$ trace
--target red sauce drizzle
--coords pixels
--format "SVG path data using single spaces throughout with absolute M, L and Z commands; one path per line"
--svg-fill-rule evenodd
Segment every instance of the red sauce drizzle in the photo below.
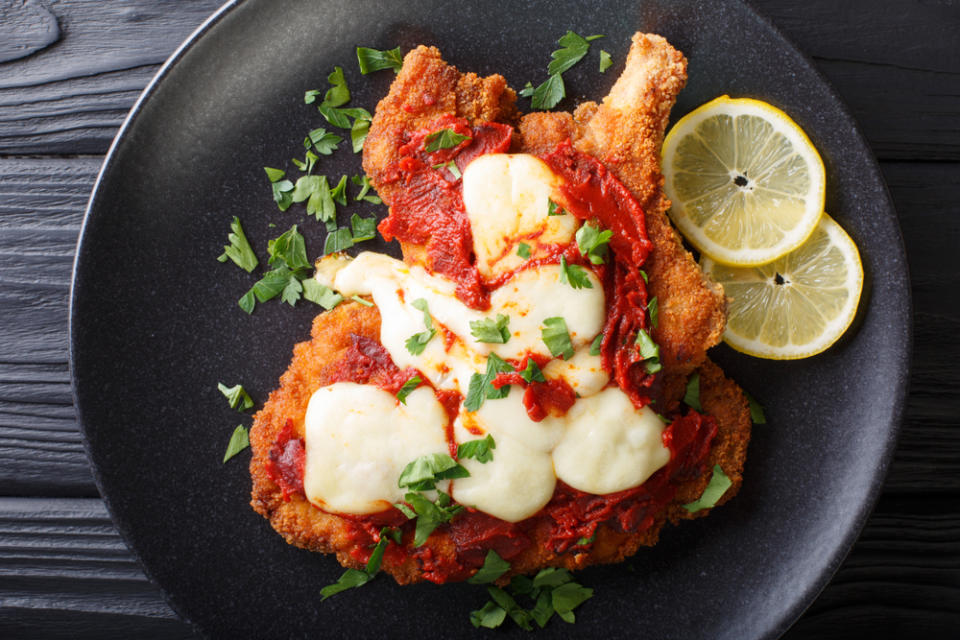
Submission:
M 547 415 L 560 416 L 564 414 L 572 407 L 576 400 L 576 394 L 570 385 L 563 378 L 549 379 L 544 382 L 534 381 L 528 382 L 520 375 L 527 367 L 530 360 L 534 360 L 541 369 L 549 362 L 549 358 L 536 354 L 528 354 L 518 363 L 511 362 L 515 368 L 515 372 L 500 373 L 491 381 L 491 385 L 497 389 L 507 385 L 517 385 L 524 388 L 523 403 L 529 418 L 535 422 L 542 421 Z
M 304 494 L 303 484 L 305 457 L 305 450 L 304 439 L 297 437 L 292 419 L 288 419 L 279 434 L 277 439 L 268 452 L 268 460 L 264 466 L 269 476 L 281 489 L 283 500 L 289 502 L 291 494 Z
M 508 151 L 511 141 L 512 127 L 495 123 L 484 123 L 470 127 L 466 119 L 449 115 L 439 118 L 428 127 L 410 134 L 406 144 L 399 149 L 400 159 L 387 169 L 385 183 L 401 181 L 403 187 L 391 203 L 389 216 L 379 224 L 378 229 L 386 241 L 396 240 L 425 246 L 427 265 L 431 271 L 444 276 L 457 284 L 456 293 L 458 298 L 471 308 L 484 309 L 489 308 L 489 296 L 474 261 L 471 229 L 462 198 L 461 180 L 445 169 L 433 169 L 435 165 L 454 161 L 461 173 L 472 160 L 480 155 Z M 452 129 L 455 133 L 471 137 L 452 148 L 429 152 L 425 150 L 427 136 L 442 129 Z

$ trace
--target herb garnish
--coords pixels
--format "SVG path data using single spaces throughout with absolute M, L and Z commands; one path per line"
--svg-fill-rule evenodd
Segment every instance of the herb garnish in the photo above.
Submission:
M 714 465 L 712 475 L 710 480 L 699 499 L 693 502 L 682 505 L 689 513 L 694 513 L 700 510 L 714 507 L 719 500 L 731 486 L 732 482 L 719 465 Z
M 283 301 L 293 306 L 299 299 L 303 290 L 301 281 L 308 278 L 311 265 L 307 259 L 303 236 L 297 230 L 297 226 L 293 225 L 290 229 L 277 238 L 268 241 L 269 263 L 275 267 L 268 272 L 237 302 L 246 313 L 252 313 L 257 301 L 263 303 L 279 295 Z
M 322 155 L 331 155 L 343 139 L 342 137 L 332 133 L 327 132 L 324 128 L 317 128 L 309 132 L 304 140 L 304 146 L 307 150 L 312 148 Z
M 604 334 L 600 332 L 593 340 L 589 349 L 589 354 L 595 356 L 601 355 L 601 347 Z
M 441 149 L 448 149 L 453 148 L 465 141 L 473 139 L 469 136 L 456 133 L 453 129 L 445 128 L 432 133 L 426 136 L 424 140 L 425 145 L 424 150 L 429 153 L 437 151 Z
M 446 168 L 456 180 L 462 179 L 462 175 L 457 166 L 454 160 L 450 160 L 449 162 L 432 165 L 432 168 L 439 169 Z
M 407 493 L 404 497 L 405 501 L 411 505 L 412 509 L 401 503 L 394 505 L 410 518 L 417 518 L 414 540 L 414 546 L 422 546 L 426 541 L 431 533 L 441 524 L 451 521 L 464 507 L 460 505 L 451 505 L 452 500 L 449 494 L 438 490 L 438 498 L 436 502 L 432 502 L 419 493 Z
M 654 328 L 658 328 L 658 300 L 656 296 L 655 296 L 649 300 L 647 306 L 647 310 L 650 318 L 651 326 Z
M 599 72 L 604 73 L 612 64 L 612 60 L 610 54 L 604 50 L 600 49 L 600 55 Z
M 351 179 L 354 184 L 361 187 L 360 191 L 354 199 L 356 201 L 362 200 L 377 205 L 382 204 L 382 199 L 374 193 L 369 195 L 367 194 L 372 188 L 372 186 L 367 175 L 361 176 L 353 176 Z
M 238 425 L 233 432 L 229 442 L 222 462 L 224 463 L 245 449 L 249 447 L 249 439 L 247 429 L 241 425 Z
M 283 179 L 286 173 L 278 168 L 263 167 L 271 184 L 273 198 L 281 211 L 286 211 L 292 202 L 292 192 L 294 189 L 294 184 L 289 180 Z
M 414 376 L 405 382 L 401 388 L 397 391 L 396 396 L 401 403 L 406 404 L 406 400 L 409 394 L 419 386 L 424 381 L 418 376 Z
M 488 434 L 482 439 L 471 440 L 458 444 L 457 455 L 459 459 L 473 458 L 482 463 L 489 462 L 493 456 L 493 450 L 497 447 L 492 435 Z
M 556 216 L 565 215 L 565 211 L 555 202 L 552 199 L 548 198 L 548 216 Z
M 360 72 L 365 75 L 375 71 L 386 69 L 393 69 L 395 73 L 398 73 L 402 66 L 403 58 L 400 47 L 383 51 L 365 47 L 357 47 L 357 55 Z
M 544 325 L 541 329 L 542 340 L 552 355 L 567 360 L 573 357 L 574 352 L 566 323 L 563 317 L 553 317 L 544 319 Z
M 385 550 L 391 539 L 396 543 L 400 543 L 400 531 L 395 529 L 385 527 L 381 529 L 379 539 L 370 555 L 365 570 L 347 569 L 341 576 L 336 583 L 327 586 L 320 590 L 321 602 L 331 596 L 346 590 L 362 586 L 371 580 L 379 570 Z
M 538 382 L 545 382 L 546 380 L 539 366 L 533 358 L 528 358 L 526 368 L 521 372 L 521 376 L 527 383 Z
M 588 222 L 579 228 L 575 236 L 581 255 L 590 260 L 591 263 L 597 265 L 605 263 L 605 258 L 607 254 L 610 240 L 613 234 L 611 230 L 601 230 Z
M 424 316 L 425 331 L 415 334 L 406 340 L 405 345 L 408 351 L 413 355 L 418 355 L 422 354 L 430 340 L 434 337 L 436 331 L 433 327 L 432 319 L 429 313 L 428 304 L 424 298 L 420 298 L 413 301 L 411 305 L 415 308 L 423 312 Z
M 530 245 L 521 241 L 517 246 L 517 255 L 526 260 L 530 259 L 531 255 Z
M 498 399 L 506 397 L 511 389 L 509 385 L 503 386 L 499 389 L 494 388 L 491 383 L 498 374 L 513 372 L 514 367 L 492 352 L 488 357 L 486 372 L 482 375 L 475 372 L 470 378 L 467 396 L 464 402 L 464 408 L 469 412 L 476 412 L 486 399 Z
M 660 370 L 662 366 L 659 360 L 659 347 L 643 328 L 639 329 L 635 344 L 639 346 L 640 355 L 644 360 L 647 373 L 652 374 Z
M 343 296 L 326 286 L 321 284 L 312 278 L 307 278 L 302 281 L 303 293 L 304 298 L 321 306 L 328 310 L 332 309 L 342 302 Z
M 751 420 L 754 424 L 766 424 L 766 420 L 763 408 L 751 394 L 745 391 L 744 392 L 749 404 Z
M 398 479 L 398 488 L 405 488 L 415 491 L 428 491 L 436 489 L 436 483 L 442 480 L 469 477 L 469 472 L 448 454 L 434 453 L 421 456 L 406 465 Z
M 491 548 L 487 553 L 483 564 L 479 570 L 471 577 L 466 581 L 471 584 L 487 584 L 495 581 L 510 569 L 510 563 L 503 559 Z
M 524 576 L 514 576 L 507 590 L 490 585 L 487 590 L 491 598 L 481 609 L 471 612 L 471 622 L 475 627 L 495 628 L 501 625 L 508 615 L 518 626 L 526 630 L 532 630 L 532 622 L 536 622 L 539 627 L 544 627 L 555 613 L 562 619 L 569 623 L 575 622 L 574 609 L 593 595 L 593 590 L 574 582 L 571 574 L 566 569 L 549 568 L 541 570 L 533 579 Z M 535 604 L 529 611 L 517 603 L 516 597 L 524 597 Z
M 228 387 L 222 383 L 218 383 L 218 389 L 228 400 L 230 408 L 235 409 L 242 412 L 253 407 L 254 403 L 252 399 L 244 389 L 242 385 L 238 384 L 232 387 Z
M 363 298 L 357 295 L 352 295 L 351 300 L 368 307 L 373 307 L 374 303 Z
M 471 333 L 478 342 L 503 344 L 509 341 L 511 334 L 508 327 L 509 321 L 509 316 L 502 314 L 497 314 L 496 319 L 488 318 L 469 322 Z
M 520 94 L 522 96 L 532 98 L 531 106 L 535 109 L 548 110 L 557 105 L 565 96 L 565 86 L 561 74 L 568 70 L 583 58 L 588 51 L 591 41 L 605 36 L 599 35 L 584 37 L 569 31 L 557 41 L 562 48 L 551 53 L 552 59 L 547 68 L 549 78 L 535 89 L 529 81 Z M 603 61 L 601 56 L 601 66 Z
M 219 262 L 226 262 L 228 259 L 233 261 L 236 265 L 249 273 L 260 263 L 257 258 L 243 231 L 239 218 L 234 215 L 231 225 L 231 233 L 227 234 L 230 245 L 224 246 L 224 253 L 217 258 Z
M 573 289 L 594 288 L 584 268 L 577 265 L 568 264 L 564 256 L 561 256 L 560 263 L 561 272 L 560 279 L 561 283 L 569 284 Z
M 375 238 L 377 221 L 376 218 L 361 218 L 358 214 L 354 213 L 351 217 L 351 227 L 352 239 L 354 243 Z
M 328 255 L 332 253 L 345 250 L 353 246 L 354 239 L 350 228 L 344 227 L 338 227 L 327 235 L 324 246 L 324 255 Z
M 690 377 L 686 386 L 683 402 L 690 407 L 699 412 L 703 411 L 700 400 L 700 375 L 698 372 L 694 372 Z

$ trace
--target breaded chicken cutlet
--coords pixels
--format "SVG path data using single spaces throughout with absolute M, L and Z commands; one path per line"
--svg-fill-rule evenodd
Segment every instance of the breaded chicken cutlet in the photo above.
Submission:
M 686 79 L 686 60 L 659 35 L 635 34 L 623 74 L 601 104 L 583 103 L 571 114 L 558 112 L 521 115 L 515 105 L 516 95 L 499 74 L 484 78 L 463 73 L 444 62 L 438 49 L 421 46 L 408 53 L 388 94 L 379 104 L 364 147 L 363 166 L 387 206 L 398 198 L 403 185 L 391 173 L 411 135 L 446 115 L 460 117 L 472 124 L 501 123 L 515 127 L 510 152 L 543 155 L 569 139 L 577 150 L 599 159 L 631 192 L 643 210 L 652 251 L 643 267 L 649 278 L 649 294 L 659 299 L 659 323 L 651 332 L 659 347 L 663 368 L 650 392 L 662 414 L 677 412 L 690 374 L 699 374 L 702 411 L 714 419 L 718 430 L 700 464 L 701 472 L 718 464 L 733 483 L 718 504 L 728 501 L 739 490 L 751 425 L 748 404 L 742 390 L 706 357 L 706 350 L 718 342 L 724 327 L 725 299 L 721 288 L 705 278 L 667 220 L 659 163 L 661 143 L 671 108 Z M 402 525 L 405 518 L 388 517 L 372 522 L 319 510 L 303 496 L 302 483 L 277 471 L 284 459 L 296 454 L 294 443 L 304 437 L 304 417 L 313 392 L 340 379 L 337 365 L 347 354 L 361 352 L 371 360 L 382 356 L 373 345 L 379 342 L 381 318 L 378 309 L 350 301 L 314 319 L 311 341 L 297 344 L 292 363 L 256 419 L 251 433 L 253 490 L 251 503 L 289 543 L 315 551 L 335 553 L 343 566 L 363 568 L 370 551 L 357 540 L 376 541 L 379 525 Z M 591 545 L 557 549 L 546 521 L 534 521 L 522 530 L 530 543 L 510 554 L 510 570 L 500 580 L 550 566 L 578 569 L 592 564 L 616 562 L 657 541 L 664 523 L 706 515 L 709 509 L 690 514 L 682 505 L 698 499 L 709 481 L 709 471 L 678 479 L 673 499 L 638 530 L 625 530 L 615 522 L 600 522 Z M 435 568 L 458 560 L 466 552 L 454 528 L 439 527 L 415 554 L 391 553 L 397 547 L 389 544 L 381 567 L 402 584 L 435 578 Z M 429 267 L 429 239 L 424 243 L 401 242 L 405 262 Z M 404 545 L 411 545 L 409 530 L 404 536 Z

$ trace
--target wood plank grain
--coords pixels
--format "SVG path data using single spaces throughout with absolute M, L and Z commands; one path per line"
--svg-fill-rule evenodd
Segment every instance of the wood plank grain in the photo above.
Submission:
M 0 62 L 5 62 L 27 56 L 48 46 L 60 38 L 60 29 L 55 16 L 37 0 L 20 0 L 0 4 Z
M 954 126 L 960 115 L 960 51 L 960 7 L 953 1 L 885 0 L 871 4 L 869 9 L 828 0 L 794 3 L 783 0 L 755 0 L 751 3 L 793 39 L 816 63 L 847 102 L 876 153 L 882 159 L 927 159 L 960 160 L 960 128 Z M 157 3 L 151 0 L 131 0 L 121 3 L 104 3 L 99 0 L 63 0 L 52 8 L 66 30 L 60 42 L 31 56 L 0 66 L 0 153 L 102 153 L 143 87 L 175 47 L 221 3 L 217 0 Z M 891 46 L 911 34 L 910 46 Z
M 75 637 L 125 637 L 121 634 L 135 630 L 137 636 L 189 637 L 189 627 L 177 621 L 157 590 L 147 581 L 115 532 L 100 501 L 87 499 L 50 499 L 0 498 L 0 634 L 25 638 L 27 630 L 40 629 L 48 633 L 73 629 Z M 960 563 L 960 513 L 943 513 L 938 503 L 911 500 L 882 502 L 836 577 L 786 638 L 847 638 L 850 627 L 837 621 L 855 619 L 862 637 L 901 637 L 890 631 L 925 630 L 928 638 L 946 638 L 943 622 L 960 618 L 960 591 L 956 582 Z M 107 628 L 93 626 L 103 619 L 110 621 Z
M 83 212 L 100 164 L 99 158 L 66 159 L 0 159 L 0 484 L 7 494 L 97 496 L 81 442 L 72 403 L 67 358 L 67 311 L 72 262 Z

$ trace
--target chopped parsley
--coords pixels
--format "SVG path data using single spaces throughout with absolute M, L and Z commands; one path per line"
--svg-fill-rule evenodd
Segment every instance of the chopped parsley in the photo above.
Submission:
M 610 230 L 601 230 L 588 222 L 579 228 L 575 236 L 580 253 L 593 264 L 597 265 L 605 263 L 605 259 L 608 252 L 610 239 L 614 233 Z
M 603 35 L 595 35 L 584 37 L 572 31 L 569 31 L 557 41 L 563 47 L 551 53 L 552 58 L 547 70 L 550 75 L 561 74 L 568 70 L 582 59 L 588 52 L 591 41 L 604 37 Z
M 654 328 L 658 328 L 658 300 L 656 296 L 655 296 L 649 300 L 647 306 L 647 310 L 650 318 L 651 326 Z
M 754 424 L 766 424 L 766 419 L 762 405 L 749 393 L 745 391 L 745 394 L 749 404 L 751 420 Z
M 228 400 L 230 408 L 235 409 L 242 412 L 253 407 L 254 403 L 252 399 L 244 389 L 242 385 L 238 384 L 232 387 L 228 387 L 222 383 L 218 383 L 218 389 Z
M 363 201 L 377 205 L 382 204 L 382 199 L 374 193 L 373 194 L 369 194 L 372 188 L 368 176 L 364 175 L 362 176 L 353 176 L 351 179 L 354 184 L 361 187 L 360 193 L 353 199 L 356 201 Z
M 589 354 L 595 356 L 601 355 L 601 348 L 604 335 L 603 333 L 599 333 L 593 340 L 589 349 Z
M 560 260 L 561 274 L 560 279 L 561 283 L 569 284 L 573 289 L 594 288 L 584 268 L 578 265 L 568 264 L 562 255 Z
M 357 47 L 357 55 L 360 71 L 364 75 L 377 71 L 387 69 L 391 69 L 397 74 L 402 66 L 403 58 L 400 47 L 388 50 L 380 50 L 364 47 Z
M 467 396 L 464 402 L 465 409 L 469 412 L 474 412 L 478 410 L 486 399 L 498 399 L 506 397 L 509 393 L 511 387 L 507 384 L 499 389 L 492 387 L 492 382 L 499 373 L 506 373 L 513 372 L 514 368 L 504 360 L 495 354 L 491 353 L 488 358 L 486 372 L 482 375 L 475 372 L 470 378 Z
M 659 360 L 659 347 L 643 328 L 639 329 L 635 344 L 639 346 L 639 352 L 645 363 L 647 373 L 652 374 L 660 370 L 662 366 Z
M 449 494 L 438 490 L 438 499 L 433 503 L 420 493 L 408 493 L 403 497 L 411 506 L 417 521 L 415 531 L 414 546 L 421 546 L 425 543 L 429 536 L 439 525 L 450 521 L 463 510 L 463 506 L 451 504 L 452 500 Z M 411 508 L 401 509 L 409 518 Z
M 351 226 L 352 240 L 355 243 L 375 238 L 376 233 L 376 228 L 377 222 L 376 218 L 361 218 L 358 214 L 354 213 L 351 217 Z
M 612 64 L 612 60 L 610 54 L 604 50 L 600 49 L 600 55 L 599 72 L 604 73 Z
M 556 216 L 565 215 L 565 211 L 555 202 L 552 199 L 548 198 L 548 216 Z
M 532 358 L 528 358 L 526 368 L 521 372 L 521 376 L 527 383 L 538 382 L 547 382 L 540 368 Z
M 483 564 L 480 568 L 467 582 L 471 584 L 485 584 L 493 582 L 499 578 L 511 568 L 510 563 L 503 559 L 491 548 L 487 553 Z
M 497 314 L 496 319 L 488 318 L 469 322 L 471 333 L 478 342 L 503 344 L 509 341 L 511 334 L 508 327 L 509 321 L 509 316 L 502 314 Z
M 298 168 L 301 172 L 311 173 L 314 167 L 316 162 L 319 158 L 313 151 L 308 149 L 305 155 L 305 160 L 301 161 L 296 158 L 292 158 L 292 161 Z
M 702 408 L 700 400 L 700 373 L 694 372 L 690 377 L 686 386 L 685 394 L 683 400 L 684 403 L 698 412 L 702 412 Z
M 454 178 L 456 180 L 461 179 L 462 175 L 457 166 L 454 160 L 450 160 L 449 162 L 432 165 L 432 168 L 437 169 L 442 169 L 444 168 L 448 170 Z
M 331 191 L 331 198 L 336 202 L 342 206 L 346 206 L 347 204 L 346 186 L 347 182 L 347 175 L 342 175 L 341 179 L 335 187 Z
M 494 628 L 499 627 L 508 616 L 519 626 L 526 630 L 532 630 L 533 621 L 542 629 L 556 613 L 564 622 L 575 623 L 574 609 L 593 596 L 593 590 L 574 582 L 571 573 L 564 569 L 548 568 L 540 571 L 532 580 L 525 576 L 514 576 L 506 590 L 493 586 L 488 586 L 487 590 L 491 599 L 481 609 L 471 612 L 471 622 L 475 627 Z M 532 608 L 526 609 L 518 603 L 517 598 L 522 598 L 532 603 Z
M 497 447 L 492 435 L 488 434 L 487 436 L 481 439 L 477 439 L 464 442 L 458 445 L 457 456 L 460 459 L 472 458 L 481 463 L 489 462 L 493 457 L 493 450 Z
M 373 307 L 374 303 L 363 298 L 357 295 L 351 296 L 351 300 L 368 307 Z
M 406 381 L 401 388 L 397 391 L 396 396 L 401 403 L 406 404 L 406 399 L 410 393 L 418 387 L 423 381 L 419 376 L 414 376 Z
M 283 179 L 286 173 L 279 169 L 264 167 L 264 170 L 271 184 L 273 198 L 281 211 L 286 211 L 292 203 L 292 193 L 294 189 L 294 184 L 289 180 Z
M 412 491 L 425 491 L 434 490 L 438 481 L 460 478 L 469 477 L 469 472 L 448 454 L 434 453 L 421 456 L 406 465 L 398 479 L 398 487 L 410 489 Z
M 429 153 L 437 151 L 441 149 L 448 149 L 453 148 L 465 141 L 473 139 L 469 136 L 456 133 L 453 129 L 445 128 L 432 133 L 426 136 L 424 140 L 425 144 L 424 150 Z
M 264 170 L 270 182 L 273 183 L 278 181 L 285 177 L 285 172 L 282 170 L 268 167 L 264 167 Z
M 303 295 L 304 299 L 315 303 L 323 307 L 327 310 L 333 309 L 342 302 L 343 296 L 325 285 L 321 284 L 312 278 L 307 278 L 301 282 L 303 289 Z
M 731 486 L 732 482 L 719 465 L 714 465 L 710 481 L 698 500 L 683 505 L 684 509 L 691 513 L 714 507 L 719 500 Z
M 648 274 L 643 269 L 639 269 L 639 273 L 646 284 L 647 283 L 649 282 L 648 278 Z
M 324 246 L 324 255 L 326 255 L 345 250 L 353 246 L 354 242 L 353 236 L 350 228 L 344 227 L 338 227 L 327 235 Z
M 579 538 L 576 544 L 578 546 L 588 546 L 594 542 L 595 542 L 597 536 L 596 531 L 589 537 L 583 537 Z
M 309 132 L 304 140 L 304 147 L 308 150 L 312 148 L 318 153 L 322 155 L 330 155 L 336 150 L 339 143 L 343 141 L 342 137 L 332 133 L 327 132 L 324 128 L 317 128 Z
M 411 305 L 415 308 L 423 312 L 424 316 L 425 331 L 415 334 L 406 340 L 405 346 L 411 354 L 416 355 L 422 354 L 426 346 L 434 336 L 436 332 L 433 326 L 432 319 L 429 313 L 428 304 L 424 298 L 420 298 L 413 301 Z
M 547 110 L 551 109 L 559 103 L 565 96 L 565 84 L 560 74 L 549 75 L 547 80 L 535 88 L 531 94 L 531 104 L 532 108 L 540 110 Z
M 544 319 L 544 326 L 541 328 L 542 340 L 552 355 L 567 360 L 573 357 L 574 352 L 566 323 L 563 317 L 553 317 Z
M 268 242 L 269 264 L 274 266 L 247 292 L 238 301 L 239 306 L 247 313 L 252 313 L 257 301 L 262 303 L 278 296 L 292 306 L 300 299 L 304 287 L 300 281 L 307 278 L 311 266 L 307 259 L 304 238 L 297 230 L 297 226 L 293 225 L 290 229 L 278 237 Z
M 531 250 L 530 245 L 521 241 L 517 246 L 517 255 L 526 260 L 530 259 L 531 255 Z
M 233 261 L 236 265 L 249 273 L 260 263 L 243 231 L 239 218 L 234 215 L 231 225 L 231 233 L 228 234 L 228 240 L 230 244 L 224 247 L 224 253 L 217 258 L 219 262 L 226 262 L 228 259 Z
M 222 461 L 224 463 L 245 449 L 249 447 L 249 438 L 247 429 L 241 425 L 238 425 L 232 434 Z
M 348 569 L 343 573 L 336 583 L 324 587 L 320 592 L 321 602 L 331 596 L 349 589 L 359 587 L 370 581 L 379 570 L 386 547 L 392 539 L 396 543 L 400 542 L 399 530 L 386 527 L 381 529 L 379 539 L 372 551 L 364 570 Z
M 335 220 L 336 211 L 334 199 L 326 176 L 320 175 L 304 175 L 299 178 L 291 195 L 292 201 L 297 203 L 307 201 L 306 210 L 308 215 L 314 215 L 317 221 L 331 222 Z

